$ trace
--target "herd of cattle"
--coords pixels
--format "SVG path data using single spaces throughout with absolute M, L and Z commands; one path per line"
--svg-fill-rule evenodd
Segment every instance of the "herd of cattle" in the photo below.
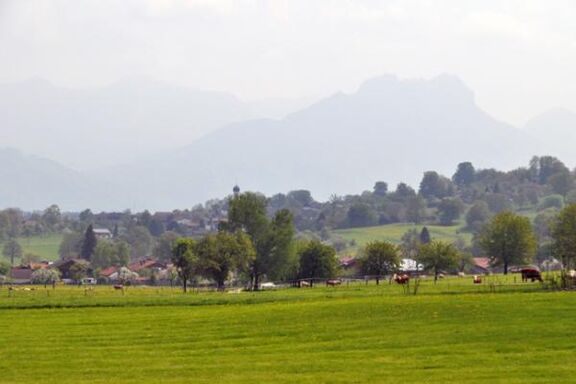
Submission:
M 519 273 L 520 273 L 522 282 L 535 281 L 543 282 L 542 276 L 540 270 L 535 267 L 523 267 L 513 271 Z M 400 274 L 393 274 L 390 280 L 401 285 L 408 284 L 412 276 L 408 273 L 402 273 Z M 312 287 L 314 284 L 314 279 L 302 279 L 297 282 L 296 286 L 301 288 L 304 287 Z M 332 279 L 322 280 L 326 286 L 336 286 L 341 285 L 345 280 L 338 278 L 336 279 Z M 473 275 L 473 284 L 481 284 L 483 280 L 481 276 Z M 572 271 L 573 276 L 576 280 L 576 272 Z M 460 272 L 459 277 L 465 277 L 465 275 Z M 440 277 L 444 277 L 443 273 Z M 417 274 L 413 277 L 419 276 Z

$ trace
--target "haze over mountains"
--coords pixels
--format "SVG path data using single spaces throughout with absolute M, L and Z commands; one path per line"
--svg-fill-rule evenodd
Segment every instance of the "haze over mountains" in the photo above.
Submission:
M 66 210 L 93 209 L 138 209 L 165 210 L 190 207 L 211 198 L 226 196 L 236 182 L 244 189 L 261 191 L 268 194 L 302 188 L 311 190 L 316 198 L 324 199 L 333 194 L 357 193 L 370 188 L 377 179 L 393 184 L 404 180 L 416 187 L 423 171 L 433 169 L 451 176 L 458 162 L 471 160 L 477 168 L 492 167 L 506 169 L 526 165 L 532 155 L 551 154 L 572 165 L 576 159 L 569 149 L 576 135 L 576 115 L 568 111 L 552 111 L 536 118 L 520 129 L 494 119 L 475 105 L 473 92 L 456 77 L 443 75 L 429 80 L 400 80 L 393 76 L 383 76 L 366 81 L 354 94 L 336 94 L 280 119 L 252 119 L 263 113 L 227 94 L 194 91 L 153 82 L 127 81 L 99 90 L 66 90 L 38 80 L 0 87 L 0 122 L 2 142 L 18 148 L 32 148 L 25 140 L 36 140 L 41 155 L 54 159 L 77 158 L 72 164 L 77 168 L 93 168 L 88 171 L 76 171 L 51 161 L 35 158 L 10 150 L 1 150 L 3 182 L 0 188 L 0 205 L 37 209 L 56 203 Z M 288 109 L 280 107 L 276 115 Z

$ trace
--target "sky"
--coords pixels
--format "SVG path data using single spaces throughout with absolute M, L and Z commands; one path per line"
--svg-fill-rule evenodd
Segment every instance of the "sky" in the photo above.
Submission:
M 58 85 L 77 88 L 105 86 L 127 77 L 143 75 L 171 83 L 200 89 L 230 92 L 247 101 L 279 97 L 296 98 L 317 98 L 340 91 L 353 92 L 365 79 L 382 74 L 395 74 L 403 78 L 429 78 L 445 72 L 456 75 L 475 91 L 477 103 L 496 118 L 518 125 L 551 108 L 562 107 L 576 111 L 576 40 L 576 2 L 568 0 L 482 0 L 414 0 L 410 1 L 346 0 L 59 0 L 0 0 L 0 82 L 7 83 L 40 76 Z

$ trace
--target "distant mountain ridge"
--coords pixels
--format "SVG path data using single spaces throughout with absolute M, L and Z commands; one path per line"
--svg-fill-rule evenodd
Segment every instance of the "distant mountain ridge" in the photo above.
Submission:
M 355 94 L 335 94 L 281 120 L 255 120 L 232 124 L 205 137 L 188 146 L 147 161 L 97 174 L 117 186 L 125 182 L 139 187 L 132 197 L 140 204 L 145 202 L 151 206 L 163 206 L 168 200 L 174 206 L 190 205 L 189 201 L 200 202 L 216 196 L 225 196 L 236 181 L 245 188 L 261 191 L 268 194 L 302 188 L 311 190 L 317 198 L 324 199 L 333 194 L 343 194 L 370 189 L 374 181 L 383 180 L 393 183 L 404 181 L 416 184 L 425 170 L 433 169 L 451 174 L 459 161 L 471 161 L 482 167 L 512 168 L 528 162 L 535 146 L 531 139 L 516 128 L 493 119 L 475 106 L 472 92 L 456 77 L 442 76 L 429 80 L 401 81 L 391 75 L 366 81 Z M 184 171 L 177 164 L 187 164 Z
M 388 75 L 368 80 L 352 94 L 339 93 L 319 101 L 280 120 L 250 119 L 226 125 L 186 145 L 118 166 L 108 166 L 70 176 L 69 185 L 89 185 L 89 199 L 79 198 L 75 202 L 70 191 L 66 206 L 55 192 L 53 202 L 61 204 L 66 209 L 140 209 L 163 210 L 189 207 L 212 198 L 226 196 L 237 182 L 243 189 L 256 190 L 269 194 L 302 188 L 310 190 L 317 199 L 326 199 L 332 194 L 356 193 L 371 188 L 375 181 L 384 180 L 392 185 L 402 180 L 416 186 L 425 170 L 435 170 L 451 176 L 459 162 L 470 161 L 478 168 L 510 169 L 527 164 L 532 155 L 554 154 L 555 147 L 546 144 L 528 128 L 520 129 L 494 119 L 475 105 L 473 92 L 456 76 L 443 75 L 430 79 L 403 80 Z M 1 195 L 0 206 L 12 205 L 13 192 Z M 146 99 L 150 101 L 154 93 L 146 91 Z M 25 208 L 32 206 L 24 201 L 20 205 Z M 135 107 L 128 103 L 123 111 Z M 108 148 L 103 148 L 102 155 L 106 155 Z M 110 141 L 118 139 L 111 133 Z M 155 108 L 165 104 L 160 100 Z
M 95 168 L 132 161 L 144 156 L 192 141 L 224 125 L 254 117 L 250 106 L 232 95 L 219 92 L 199 91 L 184 87 L 175 86 L 144 78 L 132 78 L 118 82 L 106 87 L 91 89 L 72 89 L 56 86 L 43 79 L 34 79 L 17 83 L 0 85 L 0 138 L 3 144 L 47 157 L 80 169 Z

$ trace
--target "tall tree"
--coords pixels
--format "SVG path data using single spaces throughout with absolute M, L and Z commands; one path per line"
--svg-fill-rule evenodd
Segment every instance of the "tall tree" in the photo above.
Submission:
M 219 290 L 223 289 L 226 281 L 231 273 L 238 270 L 247 270 L 249 264 L 253 259 L 255 255 L 254 248 L 250 239 L 246 234 L 239 232 L 232 234 L 225 232 L 220 232 L 216 235 L 207 235 L 197 242 L 196 247 L 196 252 L 199 258 L 200 267 L 203 275 L 216 281 Z
M 298 252 L 300 277 L 309 279 L 320 278 L 328 278 L 332 277 L 336 274 L 337 266 L 336 253 L 333 247 L 323 244 L 318 241 L 314 240 L 307 243 L 298 250 Z
M 548 178 L 548 183 L 552 188 L 554 192 L 560 195 L 565 198 L 569 191 L 574 188 L 574 178 L 568 170 L 562 171 L 556 173 L 552 175 Z
M 3 255 L 10 260 L 12 266 L 13 265 L 16 258 L 20 258 L 22 255 L 22 249 L 19 243 L 14 239 L 9 239 L 4 245 L 3 251 Z
M 463 208 L 463 204 L 459 199 L 455 198 L 444 198 L 438 206 L 439 220 L 441 225 L 449 226 L 454 224 L 454 220 L 458 219 L 462 212 Z
M 487 203 L 485 201 L 479 200 L 474 203 L 470 208 L 466 214 L 466 220 L 467 228 L 471 230 L 476 231 L 480 230 L 488 220 L 490 217 L 491 213 Z
M 475 169 L 471 162 L 463 162 L 457 165 L 457 170 L 453 176 L 452 180 L 457 186 L 462 187 L 470 185 L 474 181 L 475 175 Z
M 90 261 L 94 252 L 96 248 L 97 243 L 97 239 L 92 224 L 90 224 L 87 228 L 83 239 L 81 248 L 80 257 L 86 260 Z
M 424 219 L 426 214 L 426 205 L 424 199 L 420 196 L 409 197 L 406 201 L 406 220 L 413 223 L 417 224 L 421 223 Z
M 379 197 L 385 197 L 388 191 L 388 184 L 385 182 L 381 181 L 377 181 L 374 186 L 373 189 L 373 194 Z
M 535 254 L 537 247 L 537 242 L 529 219 L 515 214 L 511 212 L 502 212 L 493 217 L 490 222 L 486 225 L 479 238 L 479 245 L 490 259 L 493 265 L 497 266 L 502 265 L 504 269 L 504 274 L 507 274 L 509 266 L 513 264 L 522 264 L 530 262 Z
M 375 213 L 368 204 L 362 203 L 354 203 L 348 210 L 347 216 L 348 226 L 353 228 L 356 227 L 363 227 L 375 225 L 377 222 L 376 214 Z
M 436 282 L 441 271 L 459 268 L 459 264 L 460 256 L 458 251 L 454 245 L 441 241 L 433 241 L 429 243 L 422 245 L 419 250 L 417 258 L 418 262 L 422 264 L 425 270 L 433 271 L 434 275 L 434 281 Z
M 420 184 L 419 193 L 425 198 L 432 198 L 430 197 L 442 198 L 450 196 L 454 193 L 453 185 L 451 181 L 445 177 L 440 175 L 434 171 L 426 171 Z
M 198 272 L 199 266 L 199 259 L 196 253 L 195 248 L 196 243 L 193 239 L 187 238 L 181 238 L 177 240 L 173 250 L 172 261 L 183 284 L 183 290 L 186 294 L 189 280 Z
M 572 268 L 576 266 L 576 204 L 570 204 L 560 211 L 557 217 L 552 222 L 550 234 L 553 242 L 552 249 L 554 256 L 561 260 L 564 268 Z
M 278 277 L 288 270 L 293 254 L 293 242 L 294 228 L 291 212 L 285 209 L 277 211 L 271 221 L 266 217 L 266 201 L 263 196 L 249 192 L 245 192 L 234 196 L 229 200 L 228 221 L 222 228 L 230 232 L 243 231 L 250 237 L 255 249 L 255 257 L 250 264 L 250 272 L 252 289 L 258 290 L 262 275 L 266 275 L 271 278 Z
M 360 264 L 362 272 L 367 275 L 375 275 L 377 284 L 379 284 L 380 277 L 391 273 L 398 270 L 401 262 L 400 257 L 400 249 L 395 245 L 385 241 L 373 241 L 366 245 L 360 258 Z

